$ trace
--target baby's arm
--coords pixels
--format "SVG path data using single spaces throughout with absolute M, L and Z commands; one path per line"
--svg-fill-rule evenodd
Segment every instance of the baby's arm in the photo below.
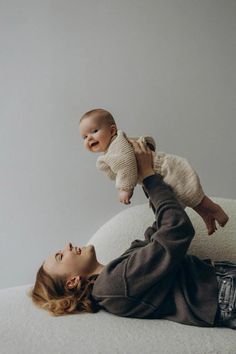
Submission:
M 130 154 L 130 158 L 127 160 L 121 159 L 120 161 L 120 165 L 115 167 L 115 171 L 117 172 L 116 179 L 116 187 L 118 190 L 118 195 L 119 201 L 125 204 L 130 204 L 130 200 L 133 194 L 133 191 L 135 186 L 137 182 L 137 168 L 136 159 L 134 155 L 134 160 L 131 158 L 132 154 Z
M 96 165 L 98 169 L 104 172 L 111 180 L 115 180 L 116 179 L 116 175 L 112 170 L 108 163 L 108 162 L 101 158 L 100 157 L 97 161 Z
M 121 131 L 118 131 L 118 134 L 116 138 L 112 143 L 106 153 L 98 158 L 97 163 L 97 167 L 101 170 L 106 173 L 109 178 L 116 180 L 116 187 L 118 190 L 118 196 L 120 201 L 128 205 L 133 194 L 133 190 L 137 183 L 137 166 L 134 151 L 132 145 L 128 141 L 125 134 Z
M 101 160 L 97 162 L 97 166 L 101 171 L 105 172 L 108 177 L 112 180 L 116 179 L 116 183 L 118 191 L 118 198 L 120 202 L 126 204 L 130 204 L 130 200 L 133 194 L 133 189 L 135 188 L 132 188 L 126 183 L 127 177 L 124 176 L 126 175 L 122 175 L 122 170 L 124 169 L 121 169 L 117 171 L 117 175 L 113 172 L 111 168 L 106 161 L 102 161 Z M 127 189 L 123 189 L 121 188 L 126 188 Z M 135 180 L 136 176 L 134 179 Z

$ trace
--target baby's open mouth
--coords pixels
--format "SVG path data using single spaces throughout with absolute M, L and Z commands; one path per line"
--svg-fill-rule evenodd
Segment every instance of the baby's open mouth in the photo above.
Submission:
M 99 142 L 94 142 L 91 144 L 91 148 L 92 147 L 96 146 Z

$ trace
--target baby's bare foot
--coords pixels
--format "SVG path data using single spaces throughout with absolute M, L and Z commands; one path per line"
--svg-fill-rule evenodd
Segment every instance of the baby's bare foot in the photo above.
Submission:
M 197 205 L 194 209 L 203 219 L 207 227 L 209 235 L 213 234 L 217 229 L 216 225 L 216 221 L 222 227 L 224 227 L 228 220 L 228 216 L 220 206 L 216 203 L 215 203 L 210 199 L 206 196 L 202 199 L 202 200 L 200 204 Z
M 221 227 L 224 227 L 228 221 L 229 219 L 228 215 L 227 215 L 221 207 L 217 204 L 215 204 L 214 208 L 211 213 L 213 218 L 218 222 Z
M 216 222 L 215 218 L 210 215 L 202 215 L 202 217 L 206 225 L 208 231 L 208 235 L 212 235 L 217 229 Z

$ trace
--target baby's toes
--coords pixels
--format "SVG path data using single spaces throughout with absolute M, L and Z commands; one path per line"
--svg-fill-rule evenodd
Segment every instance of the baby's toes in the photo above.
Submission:
M 220 206 L 218 206 L 217 211 L 216 211 L 211 215 L 217 220 L 218 224 L 222 227 L 226 225 L 225 224 L 228 222 L 229 218 L 228 216 Z
M 229 217 L 225 214 L 224 220 L 220 223 L 220 226 L 223 227 L 225 226 L 229 219 Z
M 225 214 L 223 217 L 221 216 L 217 218 L 216 219 L 218 223 L 221 227 L 224 227 L 228 221 L 229 219 L 229 217 Z
M 209 218 L 207 225 L 208 231 L 208 235 L 212 235 L 217 229 L 215 220 L 216 219 L 212 218 L 210 220 Z

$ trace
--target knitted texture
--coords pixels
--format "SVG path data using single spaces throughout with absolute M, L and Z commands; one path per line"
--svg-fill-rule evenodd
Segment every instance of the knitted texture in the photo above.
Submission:
M 163 152 L 153 152 L 153 167 L 155 172 L 161 174 L 165 182 L 171 186 L 177 197 L 183 206 L 194 207 L 198 205 L 204 197 L 204 193 L 200 181 L 199 177 L 189 162 L 184 158 L 175 155 L 167 154 Z M 128 142 L 126 134 L 120 130 L 118 130 L 117 137 L 113 139 L 107 151 L 97 159 L 97 168 L 102 171 L 111 179 L 116 181 L 116 189 L 131 190 L 135 187 L 137 183 L 143 184 L 138 175 L 136 160 L 133 148 L 129 142 Z M 151 137 L 136 137 L 131 139 L 144 142 L 145 143 L 152 146 L 155 151 L 156 147 L 155 140 Z
M 158 173 L 162 175 L 165 182 L 171 186 L 176 195 L 179 200 L 184 206 L 193 207 L 197 206 L 201 201 L 205 195 L 201 185 L 199 177 L 196 172 L 191 165 L 185 158 L 170 154 L 167 154 L 163 152 L 156 153 L 158 154 L 153 154 L 154 170 Z
M 124 190 L 132 190 L 137 183 L 137 179 L 138 177 L 136 160 L 135 156 L 134 151 L 131 145 L 128 141 L 126 136 L 124 132 L 118 130 L 116 138 L 112 140 L 106 153 L 98 158 L 96 164 L 98 169 L 104 172 L 111 179 L 116 179 L 116 188 Z

